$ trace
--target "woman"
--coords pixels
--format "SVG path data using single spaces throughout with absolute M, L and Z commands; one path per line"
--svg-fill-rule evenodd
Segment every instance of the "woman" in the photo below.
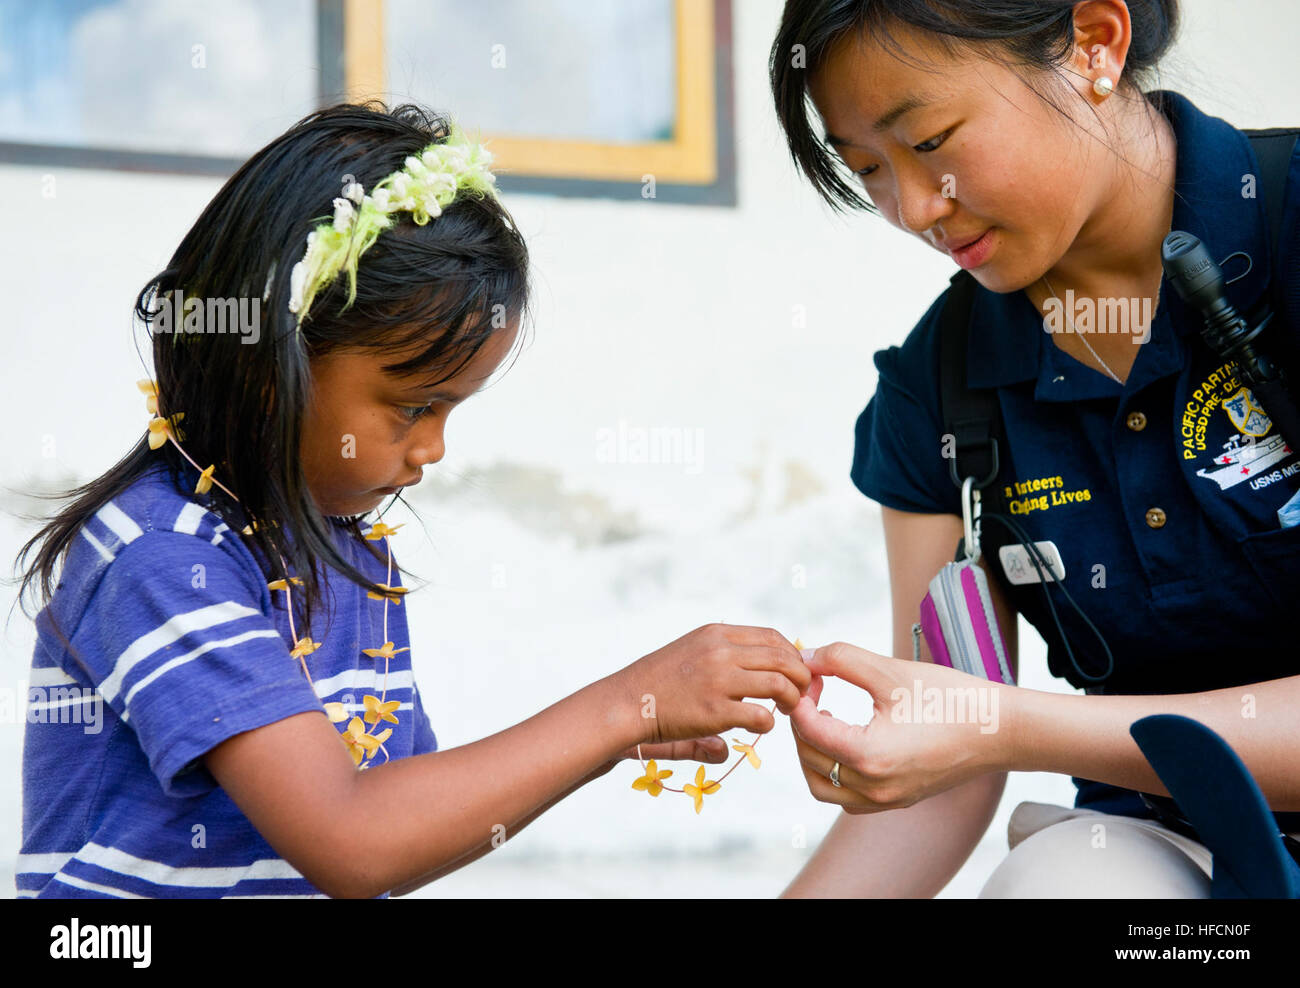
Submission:
M 1051 542 L 1065 570 L 1059 588 L 1007 579 L 1018 560 L 990 550 L 986 522 L 984 566 L 1015 674 L 1015 613 L 1023 613 L 1048 641 L 1050 671 L 1088 692 L 1080 697 L 989 685 L 995 718 L 916 718 L 917 696 L 973 683 L 966 674 L 835 644 L 813 657 L 814 687 L 791 716 L 799 754 L 813 796 L 847 809 L 786 895 L 933 896 L 947 884 L 988 828 L 1009 770 L 1069 773 L 1079 789 L 1074 809 L 1022 802 L 1008 827 L 1011 852 L 984 886 L 982 896 L 1207 896 L 1211 855 L 1169 805 L 1140 795 L 1168 796 L 1127 731 L 1135 719 L 1157 712 L 1185 713 L 1219 732 L 1249 767 L 1285 833 L 1300 831 L 1300 779 L 1292 742 L 1300 732 L 1300 664 L 1288 615 L 1300 602 L 1300 526 L 1283 527 L 1279 512 L 1300 490 L 1300 464 L 1228 362 L 1201 341 L 1200 318 L 1163 281 L 1160 244 L 1172 228 L 1194 233 L 1219 263 L 1238 250 L 1250 254 L 1251 269 L 1225 292 L 1246 313 L 1270 288 L 1269 219 L 1253 187 L 1258 165 L 1245 135 L 1176 94 L 1139 89 L 1172 40 L 1178 18 L 1177 0 L 978 0 L 788 0 L 770 58 L 774 97 L 793 158 L 827 201 L 839 208 L 867 207 L 946 254 L 975 279 L 966 384 L 996 390 L 1005 437 L 993 491 L 1035 543 Z M 899 346 L 876 353 L 878 389 L 858 421 L 853 482 L 882 507 L 892 595 L 895 657 L 913 655 L 911 629 L 929 581 L 952 556 L 964 529 L 940 413 L 939 330 L 946 291 Z M 816 710 L 821 675 L 837 675 L 869 691 L 876 707 L 870 727 L 852 727 Z M 1286 216 L 1296 216 L 1300 157 L 1292 157 Z M 1044 594 L 1055 600 L 1061 636 Z

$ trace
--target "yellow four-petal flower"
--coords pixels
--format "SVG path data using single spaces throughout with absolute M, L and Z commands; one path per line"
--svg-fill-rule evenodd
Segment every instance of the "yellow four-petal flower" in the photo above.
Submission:
M 304 656 L 313 652 L 321 646 L 322 642 L 315 642 L 309 637 L 305 637 L 297 640 L 295 646 L 291 651 L 291 657 L 298 658 Z
M 382 720 L 388 721 L 392 723 L 398 723 L 398 719 L 391 713 L 400 707 L 400 700 L 381 702 L 376 696 L 366 694 L 363 698 L 365 709 L 364 719 L 366 723 L 375 724 Z
M 327 714 L 328 719 L 333 723 L 343 722 L 347 717 L 344 703 L 339 702 L 324 703 L 324 709 Z
M 732 745 L 733 750 L 743 753 L 751 765 L 757 770 L 761 765 L 761 761 L 757 755 L 752 744 L 738 743 Z
M 367 745 L 368 750 L 366 756 L 367 759 L 374 755 L 375 751 L 381 747 L 383 742 L 387 740 L 392 734 L 392 729 L 386 729 L 378 735 L 372 736 L 373 745 Z
M 659 771 L 653 758 L 646 764 L 646 774 L 633 782 L 632 788 L 639 791 L 646 791 L 652 796 L 657 797 L 663 789 L 660 780 L 670 777 L 674 773 L 670 770 Z
M 349 723 L 348 728 L 339 735 L 342 739 L 353 757 L 354 764 L 359 765 L 368 752 L 378 747 L 378 741 L 366 732 L 365 726 L 360 718 L 354 716 Z
M 409 648 L 394 649 L 394 642 L 385 642 L 381 648 L 363 649 L 363 653 L 373 658 L 383 657 L 387 659 L 393 658 L 401 652 L 409 650 Z
M 688 783 L 683 786 L 684 791 L 694 799 L 695 811 L 698 815 L 701 811 L 704 795 L 716 793 L 720 788 L 720 783 L 705 779 L 705 767 L 701 765 L 697 771 L 694 785 Z
M 213 484 L 213 474 L 215 470 L 215 463 L 201 472 L 195 488 L 195 494 L 203 494 L 209 492 Z
M 397 605 L 401 605 L 401 599 L 403 595 L 409 592 L 409 588 L 402 586 L 390 586 L 384 583 L 378 583 L 377 585 L 384 588 L 389 593 L 377 593 L 373 591 L 367 591 L 367 598 L 379 600 L 385 599 L 390 601 Z
M 178 412 L 168 418 L 156 417 L 148 423 L 149 434 L 148 438 L 150 449 L 157 450 L 165 444 L 169 436 L 175 439 L 183 438 L 178 426 L 179 421 L 184 417 L 184 412 Z
M 155 382 L 150 379 L 137 380 L 137 388 L 146 395 L 147 409 L 150 413 L 157 415 L 157 391 Z

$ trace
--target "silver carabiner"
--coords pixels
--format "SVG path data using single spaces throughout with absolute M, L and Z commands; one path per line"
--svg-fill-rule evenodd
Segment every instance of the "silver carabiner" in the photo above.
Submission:
M 966 558 L 972 562 L 978 561 L 980 554 L 980 490 L 974 486 L 975 477 L 969 476 L 962 483 L 962 506 L 964 533 L 963 545 Z

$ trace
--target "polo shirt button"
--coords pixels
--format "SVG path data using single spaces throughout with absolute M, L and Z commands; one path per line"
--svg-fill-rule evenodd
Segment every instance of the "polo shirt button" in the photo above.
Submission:
M 1160 507 L 1152 507 L 1146 513 L 1145 520 L 1149 527 L 1153 529 L 1158 529 L 1164 526 L 1167 520 L 1165 512 Z
M 1129 414 L 1127 418 L 1127 426 L 1133 431 L 1140 431 L 1144 429 L 1147 423 L 1146 416 L 1138 410 Z

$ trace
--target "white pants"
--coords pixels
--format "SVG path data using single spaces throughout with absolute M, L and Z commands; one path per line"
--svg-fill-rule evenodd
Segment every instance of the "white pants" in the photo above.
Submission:
M 980 893 L 980 898 L 1210 898 L 1212 855 L 1203 844 L 1170 830 L 1157 821 L 1033 802 L 1022 802 L 1015 808 L 1007 828 L 1010 853 L 990 876 Z

